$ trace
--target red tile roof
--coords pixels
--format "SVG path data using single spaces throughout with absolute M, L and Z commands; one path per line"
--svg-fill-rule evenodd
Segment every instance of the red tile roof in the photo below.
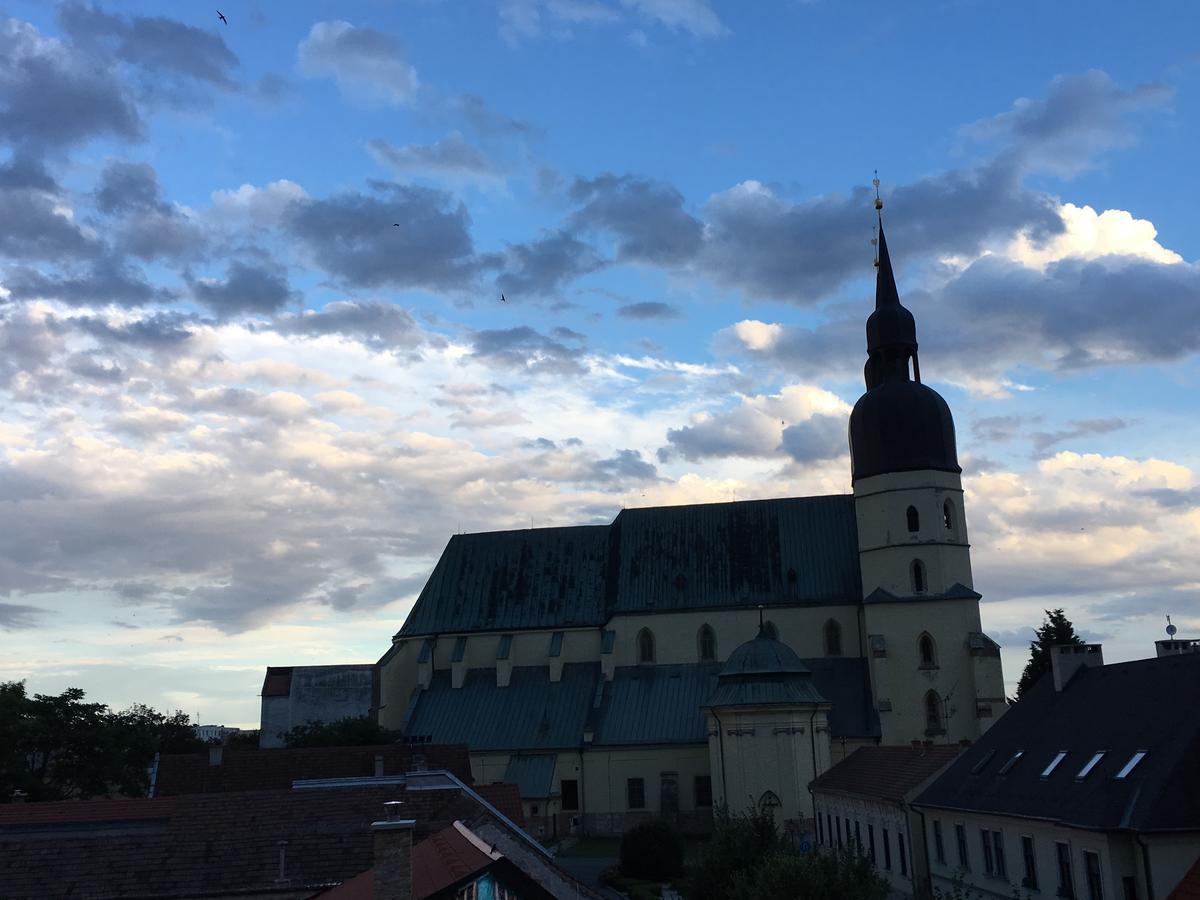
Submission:
M 433 834 L 412 849 L 412 883 L 414 900 L 422 900 L 488 868 L 493 862 L 492 858 L 480 850 L 452 825 Z
M 1200 900 L 1200 857 L 1168 897 L 1168 900 Z
M 210 765 L 208 752 L 164 755 L 160 758 L 155 779 L 154 797 L 163 797 L 189 794 L 291 787 L 294 781 L 303 779 L 374 776 L 376 756 L 383 756 L 383 775 L 402 775 L 421 768 L 448 770 L 469 785 L 472 780 L 468 748 L 464 745 L 427 745 L 413 746 L 392 744 L 380 746 L 223 751 L 221 765 Z
M 518 786 L 513 784 L 498 783 L 483 785 L 476 785 L 473 789 L 485 800 L 493 805 L 500 812 L 521 827 L 525 827 L 525 820 Z
M 175 808 L 174 800 L 117 799 L 111 800 L 69 801 L 8 804 L 0 805 L 0 828 L 15 826 L 41 826 L 57 824 L 106 823 L 168 819 L 173 815 Z
M 963 748 L 957 745 L 926 745 L 916 748 L 909 745 L 885 746 L 860 748 L 811 782 L 812 789 L 853 795 L 888 802 L 899 803 L 908 794 L 955 759 Z

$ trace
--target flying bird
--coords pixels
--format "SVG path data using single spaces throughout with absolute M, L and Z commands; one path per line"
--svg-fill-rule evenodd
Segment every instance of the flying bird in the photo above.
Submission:
M 393 223 L 393 227 L 400 227 L 400 223 Z
M 224 15 L 220 10 L 217 10 L 217 14 L 219 19 L 227 26 L 228 24 L 227 18 Z
M 502 293 L 500 297 L 500 302 L 506 302 L 506 299 L 504 294 Z

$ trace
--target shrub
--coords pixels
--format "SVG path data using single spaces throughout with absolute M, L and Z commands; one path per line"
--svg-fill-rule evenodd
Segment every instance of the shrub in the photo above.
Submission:
M 624 833 L 620 846 L 620 867 L 623 875 L 661 881 L 682 873 L 685 847 L 682 835 L 674 825 L 664 820 L 658 819 L 639 823 Z

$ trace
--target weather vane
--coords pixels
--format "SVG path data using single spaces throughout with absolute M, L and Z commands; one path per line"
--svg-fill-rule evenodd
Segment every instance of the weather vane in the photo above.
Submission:
M 876 193 L 874 205 L 874 208 L 878 211 L 882 210 L 883 206 L 879 191 L 881 181 L 879 180 L 877 170 L 875 170 L 875 176 L 872 182 Z
M 876 169 L 872 184 L 875 189 L 875 197 L 874 206 L 878 215 L 883 206 L 879 191 L 880 187 L 880 181 Z M 873 226 L 873 236 L 871 242 L 874 254 L 873 264 L 876 269 L 880 266 L 878 250 L 878 225 Z

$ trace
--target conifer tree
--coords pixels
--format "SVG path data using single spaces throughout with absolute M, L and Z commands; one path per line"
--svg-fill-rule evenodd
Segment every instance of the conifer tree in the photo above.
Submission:
M 1051 667 L 1050 647 L 1060 644 L 1083 644 L 1084 642 L 1075 632 L 1073 624 L 1066 618 L 1063 608 L 1052 610 L 1045 610 L 1046 619 L 1036 631 L 1036 639 L 1030 643 L 1030 658 L 1017 685 L 1017 697 L 1019 701 L 1025 691 L 1032 687 L 1042 675 L 1050 671 Z

